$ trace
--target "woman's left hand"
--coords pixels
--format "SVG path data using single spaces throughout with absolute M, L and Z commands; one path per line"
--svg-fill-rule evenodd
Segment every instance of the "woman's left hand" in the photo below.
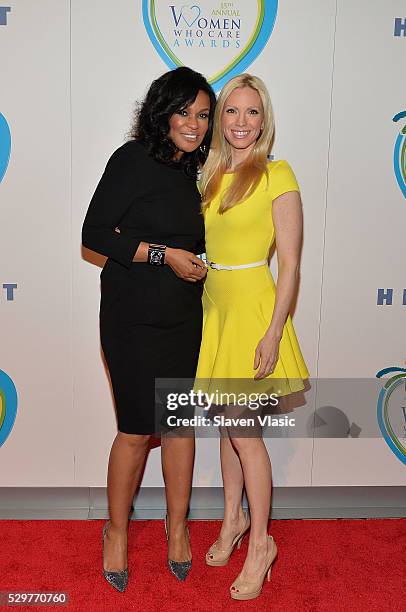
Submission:
M 258 372 L 255 374 L 254 379 L 262 379 L 264 378 L 273 372 L 278 359 L 280 338 L 266 334 L 265 335 L 258 344 L 255 352 L 254 365 L 255 370 L 259 368 Z

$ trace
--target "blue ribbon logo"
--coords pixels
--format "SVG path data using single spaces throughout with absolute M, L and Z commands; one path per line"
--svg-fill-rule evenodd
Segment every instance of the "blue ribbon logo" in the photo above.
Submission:
M 6 172 L 8 165 L 10 157 L 11 147 L 11 134 L 9 126 L 4 116 L 0 112 L 0 182 L 1 182 Z
M 377 378 L 382 378 L 389 374 L 393 375 L 389 378 L 384 380 L 384 384 L 379 394 L 377 408 L 377 416 L 380 429 L 383 437 L 389 447 L 399 460 L 406 465 L 406 397 L 405 393 L 406 389 L 406 369 L 398 367 L 390 367 L 380 370 L 376 375 Z
M 13 427 L 15 421 L 17 410 L 17 394 L 15 386 L 12 380 L 4 371 L 0 370 L 0 446 L 2 446 L 8 437 Z
M 393 158 L 395 175 L 399 186 L 405 198 L 406 198 L 406 123 L 402 128 L 395 141 L 394 156 Z M 404 111 L 397 114 L 393 117 L 393 122 L 397 122 L 402 119 L 406 119 L 406 112 Z

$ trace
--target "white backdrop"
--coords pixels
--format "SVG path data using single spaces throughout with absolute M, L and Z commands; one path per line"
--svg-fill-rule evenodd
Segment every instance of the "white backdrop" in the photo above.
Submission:
M 90 199 L 111 152 L 123 142 L 129 128 L 135 100 L 141 99 L 151 81 L 168 69 L 150 41 L 143 21 L 141 0 L 38 0 L 11 1 L 6 25 L 0 25 L 0 54 L 8 60 L 2 63 L 0 111 L 7 119 L 13 136 L 9 167 L 0 185 L 0 283 L 18 283 L 13 302 L 0 293 L 0 368 L 13 379 L 19 398 L 17 419 L 0 452 L 3 465 L 10 466 L 0 474 L 0 486 L 104 486 L 108 452 L 116 427 L 109 384 L 101 359 L 98 328 L 99 276 L 103 258 L 80 249 L 80 229 Z M 312 377 L 372 377 L 386 366 L 401 366 L 405 361 L 402 298 L 406 201 L 395 179 L 392 156 L 399 125 L 392 122 L 392 116 L 405 109 L 403 75 L 406 37 L 393 35 L 394 19 L 404 14 L 403 1 L 316 0 L 310 5 L 296 0 L 280 0 L 274 30 L 265 48 L 246 70 L 263 78 L 270 89 L 278 125 L 274 157 L 288 160 L 296 172 L 302 191 L 305 219 L 305 232 L 300 289 L 294 323 Z M 268 439 L 276 486 L 343 485 L 393 485 L 406 483 L 406 468 L 382 439 Z M 217 486 L 221 484 L 216 440 L 198 440 L 194 486 Z M 150 453 L 143 486 L 162 486 L 158 447 Z M 394 288 L 393 306 L 377 306 L 377 288 Z M 157 10 L 189 4 L 157 0 Z M 202 12 L 214 2 L 199 1 Z

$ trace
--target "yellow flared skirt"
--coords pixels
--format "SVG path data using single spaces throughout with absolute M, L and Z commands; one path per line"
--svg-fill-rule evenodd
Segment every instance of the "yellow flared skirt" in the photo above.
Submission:
M 269 267 L 265 265 L 261 267 L 229 271 L 209 269 L 205 284 L 203 296 L 203 308 L 204 312 L 202 341 L 197 371 L 197 388 L 207 387 L 203 382 L 214 379 L 211 388 L 220 386 L 222 390 L 236 388 L 236 379 L 241 379 L 238 391 L 265 393 L 276 392 L 281 396 L 304 389 L 303 381 L 308 378 L 309 373 L 303 358 L 290 316 L 287 319 L 279 347 L 279 356 L 273 373 L 261 381 L 255 380 L 254 359 L 256 348 L 269 326 L 274 308 L 276 287 Z

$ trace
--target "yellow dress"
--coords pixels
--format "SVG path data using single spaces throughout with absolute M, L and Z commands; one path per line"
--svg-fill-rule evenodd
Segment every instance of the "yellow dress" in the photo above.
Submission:
M 235 270 L 215 270 L 209 268 L 204 287 L 203 300 L 203 334 L 196 378 L 202 380 L 221 379 L 223 386 L 226 379 L 244 379 L 254 384 L 248 391 L 256 390 L 261 393 L 271 388 L 271 379 L 281 387 L 280 381 L 285 381 L 280 396 L 304 388 L 303 381 L 309 374 L 300 349 L 290 316 L 287 319 L 279 347 L 279 357 L 273 373 L 261 382 L 252 380 L 256 372 L 253 367 L 255 350 L 270 324 L 275 302 L 275 284 L 268 265 L 254 268 Z M 268 163 L 269 181 L 264 175 L 255 191 L 250 197 L 221 215 L 218 210 L 222 192 L 228 187 L 233 178 L 233 173 L 224 175 L 219 193 L 205 213 L 206 253 L 208 261 L 226 265 L 237 265 L 257 262 L 267 258 L 269 250 L 275 239 L 275 233 L 272 216 L 272 200 L 289 191 L 300 191 L 295 176 L 287 161 L 273 161 Z

